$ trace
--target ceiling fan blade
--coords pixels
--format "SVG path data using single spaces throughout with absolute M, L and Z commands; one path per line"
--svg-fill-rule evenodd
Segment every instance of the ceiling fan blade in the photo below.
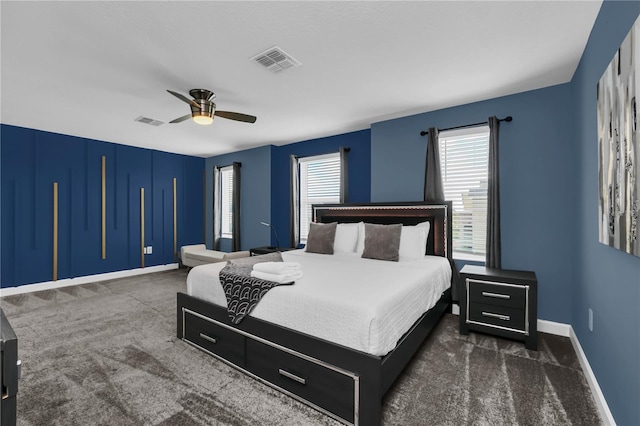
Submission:
M 199 109 L 200 107 L 200 105 L 193 100 L 188 98 L 185 96 L 179 93 L 169 90 L 166 91 L 168 92 L 176 97 L 189 104 Z
M 252 123 L 255 123 L 257 117 L 249 115 L 235 112 L 227 111 L 215 111 L 215 115 L 220 117 L 237 121 Z
M 169 122 L 170 124 L 179 123 L 191 118 L 192 116 L 191 114 L 187 114 L 187 115 L 177 118 Z

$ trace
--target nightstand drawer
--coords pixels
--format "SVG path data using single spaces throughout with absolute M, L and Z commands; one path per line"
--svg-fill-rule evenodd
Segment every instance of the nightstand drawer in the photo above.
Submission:
M 469 321 L 511 329 L 525 331 L 525 313 L 523 309 L 516 309 L 508 307 L 478 303 L 474 303 L 469 306 Z
M 501 306 L 524 310 L 526 303 L 526 287 L 521 285 L 514 285 L 506 283 L 492 283 L 485 281 L 476 280 L 467 278 L 467 283 L 469 294 L 469 303 L 472 304 L 478 303 L 490 305 Z

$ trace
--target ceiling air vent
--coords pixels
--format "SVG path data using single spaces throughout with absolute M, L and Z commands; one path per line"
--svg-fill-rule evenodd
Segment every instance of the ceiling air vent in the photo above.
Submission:
M 285 70 L 285 69 L 297 67 L 301 65 L 301 63 L 278 47 L 275 46 L 251 58 L 251 60 L 256 62 L 275 73 Z
M 164 122 L 146 117 L 142 116 L 138 116 L 134 121 L 140 122 L 146 124 L 152 125 L 157 127 L 165 123 Z

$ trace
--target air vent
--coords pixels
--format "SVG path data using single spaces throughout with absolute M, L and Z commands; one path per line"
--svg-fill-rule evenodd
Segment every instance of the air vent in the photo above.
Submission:
M 157 127 L 165 123 L 164 122 L 146 117 L 142 116 L 138 116 L 134 121 L 140 122 L 146 124 L 152 125 Z
M 256 62 L 273 72 L 277 73 L 286 69 L 300 66 L 301 63 L 278 47 L 275 46 L 251 58 L 251 60 Z

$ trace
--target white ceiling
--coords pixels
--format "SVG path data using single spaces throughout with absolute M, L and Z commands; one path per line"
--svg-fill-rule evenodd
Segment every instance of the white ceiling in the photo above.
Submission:
M 568 82 L 572 79 L 602 1 L 397 1 L 181 2 L 0 2 L 1 26 L 1 123 L 178 153 L 205 157 L 268 144 L 278 145 L 369 128 L 371 123 Z M 218 108 L 258 116 L 255 125 L 218 118 L 209 126 L 200 126 L 189 120 L 179 124 L 167 124 L 170 120 L 189 113 L 189 106 L 166 92 L 167 88 L 186 95 L 192 87 L 214 90 Z M 274 74 L 249 59 L 255 55 L 276 45 L 301 62 L 302 66 Z M 141 115 L 165 122 L 159 128 L 133 121 Z

